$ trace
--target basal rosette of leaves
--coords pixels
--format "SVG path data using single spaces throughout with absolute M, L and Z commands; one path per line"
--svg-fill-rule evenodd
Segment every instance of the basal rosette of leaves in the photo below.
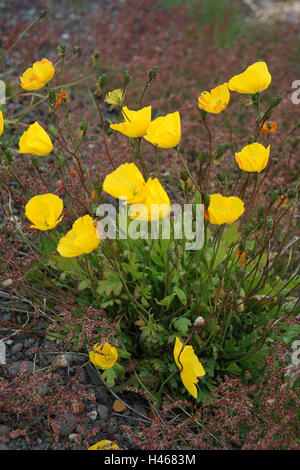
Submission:
M 69 84 L 60 83 L 59 65 L 54 67 L 48 59 L 38 57 L 35 63 L 19 76 L 31 83 L 33 70 L 39 71 L 34 88 L 29 83 L 19 91 L 26 95 L 28 89 L 28 106 L 14 117 L 5 105 L 1 111 L 1 147 L 3 168 L 22 194 L 21 223 L 13 216 L 11 186 L 3 178 L 1 188 L 13 225 L 9 237 L 15 231 L 31 256 L 29 270 L 26 263 L 19 267 L 22 281 L 15 288 L 25 287 L 35 303 L 46 308 L 54 323 L 47 337 L 58 342 L 68 341 L 69 346 L 89 354 L 94 344 L 98 344 L 99 355 L 108 348 L 114 351 L 113 360 L 107 355 L 107 367 L 97 369 L 109 386 L 135 385 L 147 391 L 159 404 L 166 392 L 174 398 L 191 398 L 181 379 L 182 372 L 192 368 L 188 360 L 181 364 L 180 355 L 174 360 L 173 350 L 177 337 L 181 342 L 183 355 L 193 347 L 192 359 L 200 363 L 206 373 L 195 378 L 197 393 L 192 396 L 200 403 L 224 376 L 240 377 L 244 382 L 258 382 L 264 369 L 264 354 L 269 345 L 278 338 L 290 345 L 299 335 L 299 326 L 292 320 L 300 313 L 295 300 L 299 280 L 292 261 L 297 242 L 295 218 L 299 183 L 290 184 L 287 177 L 280 186 L 273 187 L 270 174 L 276 164 L 280 166 L 279 151 L 272 143 L 272 135 L 263 133 L 263 127 L 282 100 L 274 94 L 281 91 L 273 88 L 274 98 L 269 102 L 264 102 L 264 90 L 271 88 L 272 65 L 258 61 L 243 70 L 237 70 L 235 77 L 225 76 L 208 93 L 201 89 L 194 99 L 199 108 L 198 124 L 208 137 L 204 148 L 198 148 L 198 162 L 189 163 L 184 148 L 185 136 L 184 123 L 186 117 L 177 110 L 154 109 L 146 101 L 146 92 L 159 78 L 157 66 L 150 69 L 138 102 L 126 103 L 126 90 L 131 84 L 130 74 L 125 72 L 118 88 L 113 91 L 104 74 L 99 77 L 91 95 L 99 124 L 96 132 L 84 118 L 76 125 L 71 117 L 72 103 L 64 89 L 85 81 L 77 78 Z M 196 224 L 196 204 L 203 204 L 204 224 L 204 239 L 200 249 L 190 250 L 185 246 L 192 241 L 184 236 L 175 238 L 174 225 L 170 222 L 170 238 L 136 238 L 119 230 L 121 214 L 117 222 L 117 237 L 101 238 L 106 229 L 105 217 L 99 217 L 98 206 L 111 201 L 116 206 L 127 197 L 127 222 L 141 229 L 155 220 L 160 228 L 173 203 L 190 204 L 193 210 L 192 225 Z M 93 132 L 102 133 L 101 157 L 111 165 L 96 175 L 86 162 L 84 148 Z M 240 100 L 253 124 L 252 135 L 243 135 L 243 144 L 235 142 L 235 115 L 229 113 L 232 99 Z M 36 109 L 35 98 L 48 103 L 49 114 L 33 133 L 30 114 Z M 225 119 L 230 132 L 221 146 L 215 144 L 211 128 L 212 120 Z M 30 162 L 37 184 L 25 185 L 16 168 L 25 158 Z M 179 169 L 176 184 L 160 168 L 167 151 Z M 128 151 L 125 162 L 116 162 L 112 150 L 120 138 L 127 139 Z M 107 325 L 89 330 L 90 317 L 85 317 L 88 308 L 98 309 Z M 134 204 L 141 204 L 148 210 L 152 204 L 164 204 L 163 210 L 134 212 Z M 299 128 L 299 123 L 291 122 L 282 144 Z M 108 103 L 114 112 L 114 123 L 109 122 L 104 114 Z M 222 171 L 225 149 L 233 171 Z M 51 178 L 47 179 L 40 163 L 51 168 Z M 299 142 L 294 140 L 291 145 L 294 152 Z M 101 337 L 106 333 L 110 335 L 107 341 Z M 114 327 L 113 335 L 108 328 L 112 323 Z M 64 316 L 62 305 L 70 314 Z

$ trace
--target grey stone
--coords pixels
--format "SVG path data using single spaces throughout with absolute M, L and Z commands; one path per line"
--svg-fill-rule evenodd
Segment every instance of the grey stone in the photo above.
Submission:
M 48 385 L 46 384 L 41 383 L 40 385 L 39 383 L 38 389 L 38 393 L 40 396 L 44 396 L 47 395 L 48 391 Z
M 100 404 L 97 407 L 97 409 L 100 419 L 107 420 L 109 412 L 108 411 L 108 407 L 106 405 Z
M 0 436 L 3 436 L 9 433 L 10 431 L 9 427 L 3 424 L 0 424 Z
M 61 426 L 60 430 L 61 434 L 65 435 L 69 435 L 73 429 L 73 427 L 75 420 L 75 416 L 72 414 L 68 414 L 64 416 L 61 416 L 59 419 Z
M 34 363 L 31 361 L 17 361 L 13 363 L 9 367 L 10 372 L 14 375 L 17 375 L 20 371 L 24 363 L 26 365 L 26 369 L 27 373 L 32 373 L 33 371 Z

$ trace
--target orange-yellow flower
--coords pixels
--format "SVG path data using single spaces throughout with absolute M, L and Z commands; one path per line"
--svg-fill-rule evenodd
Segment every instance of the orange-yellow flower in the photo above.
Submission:
M 245 259 L 247 257 L 246 252 L 242 252 L 241 254 L 239 250 L 236 250 L 235 253 L 235 255 L 238 259 L 239 264 L 242 266 L 244 266 L 246 264 Z
M 19 142 L 19 153 L 23 153 L 35 155 L 40 156 L 45 156 L 52 152 L 53 149 L 53 145 L 50 138 L 44 129 L 42 128 L 38 122 L 33 123 L 35 124 L 30 125 L 26 131 L 21 135 Z
M 93 445 L 88 448 L 88 450 L 121 450 L 119 446 L 112 441 L 108 440 L 104 439 L 106 440 L 102 440 Z
M 205 371 L 201 363 L 195 354 L 192 346 L 185 346 L 183 349 L 183 343 L 176 337 L 173 354 L 175 362 L 180 371 L 181 380 L 188 391 L 194 398 L 197 398 L 197 389 L 195 384 L 198 383 L 199 378 L 205 375 Z
M 95 250 L 99 246 L 100 240 L 97 234 L 93 219 L 90 215 L 86 215 L 79 218 L 74 222 L 71 230 L 65 235 L 61 238 L 57 247 L 57 250 L 61 256 L 66 257 L 75 257 L 79 256 L 83 254 L 88 254 Z
M 227 83 L 223 83 L 225 84 L 220 85 L 213 89 L 209 92 L 204 90 L 198 98 L 198 107 L 203 110 L 207 112 L 217 114 L 223 111 L 227 106 L 229 102 L 230 98 L 230 94 Z
M 207 210 L 209 222 L 216 225 L 229 224 L 234 222 L 243 214 L 244 210 L 244 204 L 242 200 L 237 197 L 226 197 L 219 194 L 210 195 L 210 202 L 209 206 Z
M 267 135 L 276 133 L 276 129 L 277 127 L 276 122 L 270 121 L 266 121 L 263 125 L 261 129 L 261 133 Z
M 40 61 L 35 62 L 32 67 L 28 68 L 23 74 L 20 78 L 20 84 L 22 88 L 28 91 L 36 90 L 41 88 L 44 86 L 52 79 L 55 72 L 52 62 L 44 58 Z
M 118 131 L 127 136 L 132 138 L 143 137 L 147 132 L 147 130 L 151 121 L 151 106 L 145 107 L 137 111 L 129 110 L 125 105 L 122 109 L 122 113 L 124 118 L 124 122 L 119 123 L 110 125 L 111 128 Z
M 235 153 L 235 158 L 237 162 L 240 169 L 244 171 L 251 172 L 260 172 L 266 168 L 269 159 L 270 151 L 270 145 L 266 148 L 261 144 L 257 142 L 252 143 L 246 146 L 239 152 Z
M 256 62 L 247 68 L 243 73 L 236 75 L 230 79 L 228 83 L 228 87 L 231 91 L 235 91 L 239 93 L 249 94 L 253 94 L 261 92 L 268 88 L 270 84 L 271 80 L 271 76 L 268 70 L 267 64 L 264 62 Z
M 61 91 L 63 92 L 59 92 L 56 96 L 56 99 L 55 110 L 57 110 L 61 104 L 62 102 L 62 101 L 66 100 L 70 98 L 68 93 L 65 91 Z
M 114 365 L 118 358 L 117 349 L 113 346 L 106 342 L 105 344 L 98 343 L 94 345 L 92 349 L 89 353 L 89 358 L 92 363 L 97 366 L 105 370 L 110 368 Z
M 179 112 L 174 112 L 162 117 L 157 118 L 151 122 L 148 128 L 147 133 L 144 138 L 152 144 L 161 148 L 171 148 L 175 147 L 179 144 L 181 137 L 181 128 L 180 117 Z

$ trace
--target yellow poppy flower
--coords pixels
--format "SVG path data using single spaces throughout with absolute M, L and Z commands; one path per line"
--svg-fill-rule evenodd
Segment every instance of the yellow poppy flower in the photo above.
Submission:
M 19 153 L 23 153 L 35 155 L 40 156 L 44 156 L 49 154 L 53 149 L 53 145 L 50 138 L 44 129 L 40 125 L 37 121 L 34 124 L 30 125 L 28 129 L 23 133 L 19 141 Z
M 4 129 L 4 123 L 3 114 L 1 110 L 0 113 L 0 137 L 3 133 Z
M 87 254 L 92 252 L 99 246 L 100 240 L 97 234 L 93 219 L 90 215 L 85 215 L 74 222 L 71 230 L 60 240 L 58 245 L 57 250 L 61 256 L 66 257 L 75 257 L 83 254 Z
M 236 75 L 229 80 L 228 86 L 231 91 L 235 91 L 239 93 L 249 94 L 253 94 L 261 92 L 268 88 L 271 82 L 271 76 L 268 70 L 267 64 L 264 62 L 256 62 L 247 68 L 243 73 Z
M 146 135 L 143 137 L 152 144 L 161 148 L 171 148 L 175 147 L 179 144 L 181 137 L 181 129 L 180 116 L 179 112 L 174 112 L 162 117 L 159 117 L 152 121 L 149 126 Z
M 145 185 L 145 181 L 141 173 L 134 163 L 126 163 L 121 165 L 114 171 L 105 177 L 103 184 L 103 190 L 114 197 L 120 199 L 127 199 L 127 203 L 135 202 L 139 202 L 139 196 L 144 193 Z
M 149 178 L 146 184 L 144 189 L 143 194 L 139 201 L 136 199 L 135 203 L 140 204 L 137 206 L 133 205 L 130 207 L 129 214 L 132 219 L 153 221 L 165 217 L 170 211 L 170 201 L 168 196 L 164 189 L 160 183 L 157 178 L 153 179 Z
M 203 110 L 207 112 L 217 114 L 223 111 L 227 106 L 229 102 L 230 98 L 230 94 L 227 83 L 218 86 L 210 91 L 211 92 L 206 91 L 202 92 L 198 99 L 198 107 Z
M 28 68 L 23 74 L 20 78 L 20 84 L 22 88 L 28 91 L 36 90 L 41 88 L 47 84 L 53 77 L 55 70 L 53 64 L 48 60 L 44 58 L 40 61 L 35 62 L 32 67 Z
M 116 89 L 106 94 L 104 101 L 112 106 L 110 106 L 110 112 L 114 107 L 118 106 L 121 107 L 123 103 L 125 96 L 124 90 L 120 89 Z
M 111 441 L 104 439 L 106 440 L 102 440 L 93 445 L 88 448 L 88 450 L 121 450 L 119 446 Z
M 183 343 L 176 337 L 173 354 L 175 362 L 180 371 L 181 380 L 188 391 L 194 398 L 197 398 L 197 389 L 195 385 L 198 381 L 199 378 L 205 375 L 205 371 L 201 363 L 195 354 L 192 346 L 185 346 L 182 351 Z
M 234 222 L 243 214 L 244 210 L 244 204 L 242 200 L 237 197 L 226 197 L 219 194 L 214 194 L 210 196 L 210 202 L 209 206 L 207 210 L 208 215 L 208 219 L 210 223 L 218 225 L 226 224 L 230 224 Z
M 137 111 L 129 110 L 126 106 L 122 108 L 122 113 L 125 121 L 117 124 L 111 124 L 110 127 L 115 130 L 116 130 L 129 137 L 135 138 L 139 137 L 143 137 L 146 133 L 148 128 L 151 121 L 151 106 L 145 107 Z
M 240 152 L 235 153 L 235 158 L 237 162 L 240 169 L 249 172 L 261 172 L 267 165 L 269 159 L 270 151 L 270 145 L 266 148 L 261 144 L 257 142 L 245 146 Z
M 105 370 L 110 368 L 114 365 L 118 358 L 117 349 L 113 346 L 108 343 L 101 344 L 97 342 L 89 353 L 89 358 L 92 363 L 96 366 L 100 367 Z
M 63 217 L 61 215 L 63 208 L 63 201 L 56 195 L 49 193 L 35 196 L 29 200 L 25 207 L 25 214 L 28 219 L 34 224 L 29 227 L 34 228 L 40 230 L 48 230 L 52 229 L 61 221 Z

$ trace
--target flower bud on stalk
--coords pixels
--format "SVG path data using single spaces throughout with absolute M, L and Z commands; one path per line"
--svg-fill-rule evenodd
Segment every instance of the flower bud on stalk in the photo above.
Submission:
M 87 131 L 88 127 L 88 123 L 86 119 L 82 118 L 80 121 L 80 129 L 82 133 L 82 137 L 84 137 Z
M 274 108 L 275 107 L 282 101 L 282 97 L 279 95 L 278 95 L 274 97 L 271 103 L 270 108 Z
M 57 138 L 58 136 L 58 131 L 53 125 L 49 125 L 48 129 L 47 129 L 49 133 L 52 137 Z
M 124 88 L 127 87 L 127 86 L 129 83 L 131 79 L 131 77 L 130 73 L 126 70 L 124 70 L 123 75 Z
M 156 80 L 158 74 L 158 70 L 159 70 L 158 66 L 153 66 L 149 72 L 149 83 L 150 83 Z

